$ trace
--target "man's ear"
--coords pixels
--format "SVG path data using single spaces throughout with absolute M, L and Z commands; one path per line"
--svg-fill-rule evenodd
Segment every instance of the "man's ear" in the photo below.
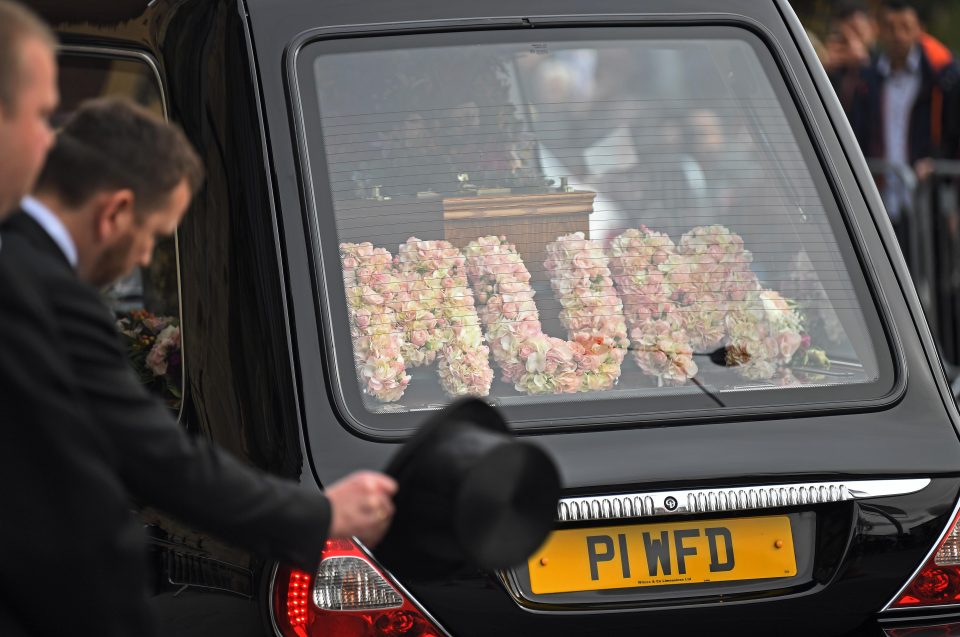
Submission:
M 100 241 L 108 241 L 114 237 L 127 232 L 134 223 L 135 219 L 135 213 L 134 209 L 135 197 L 133 191 L 129 189 L 122 189 L 118 190 L 108 191 L 97 194 L 94 203 L 97 209 L 95 230 L 97 237 Z

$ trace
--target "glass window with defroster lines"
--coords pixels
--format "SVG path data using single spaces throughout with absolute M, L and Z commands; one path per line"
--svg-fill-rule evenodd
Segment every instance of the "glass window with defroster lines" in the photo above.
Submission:
M 857 386 L 881 385 L 876 317 L 834 201 L 800 122 L 762 49 L 740 37 L 656 39 L 577 36 L 551 39 L 432 46 L 422 37 L 416 46 L 324 51 L 310 57 L 310 84 L 316 93 L 325 170 L 339 260 L 345 302 L 334 310 L 349 328 L 347 375 L 367 413 L 389 414 L 435 407 L 463 394 L 484 396 L 501 405 L 580 405 L 611 401 L 682 395 L 697 405 L 774 404 L 797 391 L 833 389 L 854 397 Z

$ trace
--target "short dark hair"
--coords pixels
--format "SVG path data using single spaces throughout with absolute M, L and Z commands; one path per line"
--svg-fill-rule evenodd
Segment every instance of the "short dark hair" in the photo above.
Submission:
M 883 10 L 892 12 L 913 11 L 921 22 L 926 22 L 926 11 L 917 5 L 907 0 L 885 0 L 882 4 Z
M 862 0 L 846 0 L 837 3 L 834 12 L 834 17 L 836 20 L 843 21 L 847 20 L 855 15 L 860 14 L 869 15 L 869 9 L 866 3 Z
M 7 112 L 15 112 L 18 105 L 17 95 L 23 80 L 23 73 L 20 49 L 24 41 L 33 38 L 45 43 L 53 50 L 56 45 L 56 39 L 49 27 L 30 10 L 9 0 L 0 0 L 0 106 Z
M 165 202 L 177 185 L 186 179 L 193 195 L 199 189 L 204 177 L 203 164 L 183 132 L 176 126 L 129 100 L 120 98 L 101 98 L 85 102 L 69 116 L 54 142 L 37 182 L 36 191 L 54 195 L 68 206 L 79 207 L 96 193 L 105 190 L 130 188 L 135 194 L 137 211 L 142 214 L 152 212 Z

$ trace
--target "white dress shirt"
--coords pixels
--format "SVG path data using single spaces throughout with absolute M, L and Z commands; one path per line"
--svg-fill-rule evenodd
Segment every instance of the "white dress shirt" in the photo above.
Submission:
M 887 56 L 882 56 L 878 62 L 878 70 L 885 78 L 882 96 L 885 159 L 892 164 L 910 166 L 909 149 L 909 129 L 911 113 L 921 86 L 921 54 L 919 45 L 915 45 L 908 55 L 904 69 L 893 71 Z M 887 175 L 887 182 L 883 195 L 885 205 L 892 219 L 898 219 L 900 214 L 911 207 L 910 192 L 896 173 Z
M 28 195 L 21 200 L 21 208 L 42 227 L 58 246 L 72 267 L 76 269 L 78 260 L 77 249 L 72 237 L 66 227 L 56 215 L 46 206 L 34 197 Z

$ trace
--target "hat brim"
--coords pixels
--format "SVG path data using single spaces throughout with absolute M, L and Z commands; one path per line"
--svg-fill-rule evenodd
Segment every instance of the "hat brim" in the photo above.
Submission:
M 465 398 L 431 415 L 390 461 L 384 472 L 398 480 L 399 489 L 395 501 L 397 511 L 390 530 L 375 552 L 382 565 L 406 578 L 425 580 L 447 577 L 463 569 L 497 569 L 515 565 L 536 549 L 551 529 L 560 485 L 558 472 L 553 462 L 541 448 L 516 440 L 506 422 L 497 409 L 476 398 Z

